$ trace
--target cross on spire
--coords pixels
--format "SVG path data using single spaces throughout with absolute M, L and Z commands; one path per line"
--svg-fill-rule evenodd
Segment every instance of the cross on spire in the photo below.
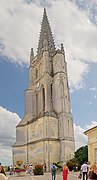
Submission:
M 38 46 L 38 50 L 37 53 L 39 54 L 41 52 L 45 45 L 46 45 L 46 50 L 48 48 L 49 53 L 51 54 L 55 52 L 55 48 L 54 41 L 51 30 L 47 15 L 45 7 L 44 9 L 43 17 L 42 21 L 40 34 Z

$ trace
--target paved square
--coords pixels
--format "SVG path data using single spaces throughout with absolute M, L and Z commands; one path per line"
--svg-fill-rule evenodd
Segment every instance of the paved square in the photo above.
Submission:
M 10 176 L 9 175 L 8 180 L 52 180 L 51 173 L 46 173 L 46 174 L 38 176 L 34 176 L 33 174 L 33 176 L 27 175 L 22 177 Z M 78 172 L 69 172 L 69 175 L 68 180 L 78 180 Z M 62 180 L 62 175 L 63 174 L 59 175 L 56 176 L 56 180 Z

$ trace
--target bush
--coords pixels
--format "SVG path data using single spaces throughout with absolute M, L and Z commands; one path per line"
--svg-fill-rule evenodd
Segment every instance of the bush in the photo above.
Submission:
M 63 167 L 60 162 L 56 163 L 55 164 L 57 168 L 57 171 L 62 171 Z
M 33 169 L 34 175 L 43 175 L 44 174 L 43 170 L 43 166 L 40 164 L 35 165 L 35 168 Z
M 76 159 L 77 158 L 72 158 L 74 159 L 69 159 L 71 160 L 67 161 L 67 165 L 70 171 L 75 170 L 77 166 L 78 168 L 79 165 Z

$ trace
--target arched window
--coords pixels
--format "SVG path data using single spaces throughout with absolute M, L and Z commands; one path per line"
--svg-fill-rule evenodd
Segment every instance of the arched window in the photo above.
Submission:
M 45 111 L 45 88 L 43 86 L 42 90 L 42 94 L 43 106 L 43 111 Z

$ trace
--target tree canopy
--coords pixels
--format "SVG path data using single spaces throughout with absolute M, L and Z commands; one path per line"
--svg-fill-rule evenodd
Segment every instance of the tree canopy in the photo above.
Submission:
M 83 146 L 76 150 L 75 153 L 75 157 L 74 158 L 69 160 L 67 163 L 67 164 L 69 168 L 69 170 L 77 170 L 75 169 L 77 166 L 79 171 L 81 166 L 85 161 L 88 162 L 88 146 L 86 145 L 87 146 Z
M 82 164 L 85 160 L 87 163 L 88 159 L 88 146 L 86 145 L 87 146 L 83 146 L 78 149 L 75 153 L 75 157 L 80 164 Z

